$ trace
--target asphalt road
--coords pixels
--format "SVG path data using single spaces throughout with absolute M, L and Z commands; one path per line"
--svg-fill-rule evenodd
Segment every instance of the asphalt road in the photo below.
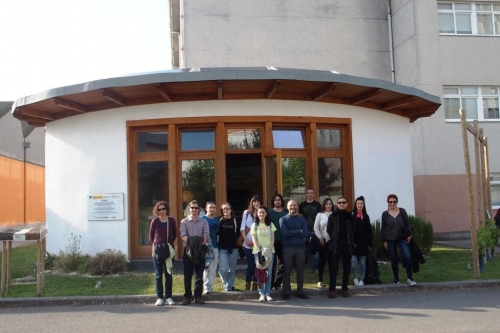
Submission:
M 0 332 L 73 332 L 214 332 L 218 333 L 253 332 L 356 332 L 386 333 L 399 332 L 455 332 L 500 332 L 500 288 L 480 288 L 478 289 L 454 290 L 429 292 L 374 294 L 356 295 L 346 298 L 329 299 L 325 297 L 313 297 L 308 300 L 294 298 L 286 302 L 277 298 L 276 302 L 260 303 L 256 300 L 208 302 L 202 306 L 192 304 L 188 306 L 179 305 L 156 307 L 152 304 L 114 305 L 98 305 L 74 307 L 62 306 L 47 307 L 0 309 Z

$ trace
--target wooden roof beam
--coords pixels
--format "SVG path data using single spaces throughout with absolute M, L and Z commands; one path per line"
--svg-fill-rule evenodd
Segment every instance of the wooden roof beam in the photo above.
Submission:
M 357 105 L 364 102 L 379 96 L 382 92 L 384 90 L 376 88 L 378 89 L 373 89 L 367 92 L 354 97 L 348 100 L 350 105 Z
M 277 91 L 281 83 L 281 80 L 276 80 L 272 86 L 267 92 L 267 99 L 271 99 Z
M 108 89 L 105 88 L 100 90 L 102 96 L 120 106 L 127 106 L 127 102 L 125 98 L 114 92 L 109 89 Z
M 156 85 L 155 83 L 155 87 L 159 94 L 168 102 L 172 102 L 172 99 L 170 94 L 166 88 L 161 84 L 157 83 Z
M 85 105 L 71 101 L 65 100 L 58 97 L 54 97 L 54 103 L 58 106 L 75 111 L 79 113 L 84 113 L 88 111 L 88 109 Z
M 416 98 L 417 97 L 411 96 L 409 97 L 407 97 L 392 101 L 388 103 L 383 104 L 381 109 L 384 111 L 385 111 L 402 106 L 407 105 L 413 102 Z
M 337 85 L 337 83 L 332 83 L 320 89 L 319 89 L 312 94 L 312 96 L 311 96 L 313 101 L 317 101 L 330 94 L 330 93 L 336 89 Z
M 26 116 L 28 116 L 36 118 L 40 118 L 40 119 L 52 121 L 56 119 L 55 117 L 47 112 L 40 111 L 26 108 L 22 108 L 24 109 L 21 109 L 21 113 Z
M 220 80 L 218 82 L 218 100 L 222 100 L 223 98 L 223 87 L 222 82 L 224 81 Z

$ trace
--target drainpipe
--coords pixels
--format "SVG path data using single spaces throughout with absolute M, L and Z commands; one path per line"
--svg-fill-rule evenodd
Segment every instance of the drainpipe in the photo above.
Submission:
M 27 211 L 27 183 L 26 179 L 27 175 L 26 168 L 26 158 L 27 148 L 30 148 L 30 142 L 29 142 L 25 140 L 23 142 L 23 222 L 26 223 Z
M 179 68 L 185 68 L 185 64 L 184 45 L 184 0 L 180 0 L 179 3 L 180 22 L 179 31 Z
M 389 37 L 390 54 L 391 68 L 391 77 L 392 83 L 396 83 L 395 76 L 394 51 L 393 53 L 393 42 L 392 21 L 392 17 L 391 0 L 389 0 L 387 19 L 388 19 Z

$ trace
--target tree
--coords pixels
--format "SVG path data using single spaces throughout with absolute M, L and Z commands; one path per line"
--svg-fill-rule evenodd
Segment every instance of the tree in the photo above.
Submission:
M 183 170 L 184 168 L 184 163 L 189 163 L 183 172 L 183 190 L 189 191 L 194 199 L 199 201 L 201 205 L 208 200 L 213 200 L 215 196 L 215 167 L 214 160 L 209 159 L 205 160 L 193 160 L 183 161 Z
M 284 197 L 289 198 L 294 190 L 306 186 L 305 158 L 282 158 L 282 173 L 283 193 Z
M 320 196 L 326 195 L 330 196 L 331 193 L 334 189 L 334 183 L 342 179 L 342 166 L 340 158 L 319 158 L 318 161 L 319 193 Z M 331 162 L 327 162 L 327 160 L 334 160 Z M 338 161 L 340 163 L 334 163 Z

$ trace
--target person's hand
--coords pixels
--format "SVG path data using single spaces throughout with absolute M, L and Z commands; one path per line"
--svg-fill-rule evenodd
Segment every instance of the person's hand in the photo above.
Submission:
M 320 238 L 319 241 L 321 246 L 324 247 L 325 245 L 324 239 L 322 238 Z
M 253 242 L 251 240 L 247 239 L 245 242 L 248 246 L 253 247 Z
M 384 242 L 384 248 L 387 249 L 388 249 L 388 243 L 386 242 Z
M 411 239 L 411 236 L 408 236 L 406 240 L 406 243 L 409 243 Z

